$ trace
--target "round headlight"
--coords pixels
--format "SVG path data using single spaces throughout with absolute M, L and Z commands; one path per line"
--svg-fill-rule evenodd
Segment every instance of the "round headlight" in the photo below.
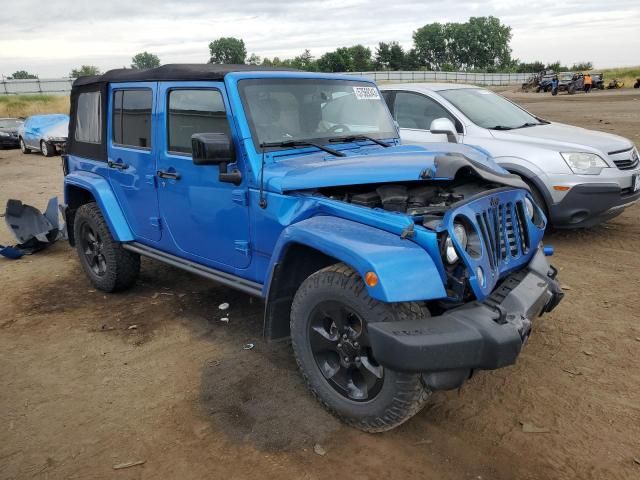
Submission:
M 533 203 L 527 198 L 526 197 L 524 202 L 527 214 L 530 219 L 533 219 L 535 213 L 535 209 Z
M 478 283 L 484 288 L 486 285 L 486 279 L 483 270 L 481 266 L 477 267 L 476 275 Z
M 468 241 L 468 237 L 466 229 L 463 224 L 457 223 L 454 226 L 454 235 L 456 239 L 462 248 L 462 249 L 466 249 Z

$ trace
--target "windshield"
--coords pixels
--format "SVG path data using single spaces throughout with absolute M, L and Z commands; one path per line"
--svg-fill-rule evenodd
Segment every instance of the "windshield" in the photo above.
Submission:
M 397 137 L 395 125 L 377 88 L 370 83 L 357 81 L 313 79 L 248 79 L 239 81 L 239 89 L 256 148 L 266 143 L 310 141 L 321 144 L 337 138 L 356 135 L 380 139 Z
M 15 119 L 0 119 L 0 128 L 15 129 L 19 128 L 22 124 L 23 123 L 21 120 Z
M 506 129 L 517 128 L 541 123 L 538 119 L 504 98 L 488 90 L 480 89 L 465 88 L 440 91 L 439 93 L 478 126 L 490 129 Z

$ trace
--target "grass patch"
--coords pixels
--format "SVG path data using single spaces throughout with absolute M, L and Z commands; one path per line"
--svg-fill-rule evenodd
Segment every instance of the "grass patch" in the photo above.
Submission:
M 70 106 L 69 96 L 38 94 L 31 95 L 0 95 L 0 117 L 25 117 L 36 114 L 64 113 L 68 115 Z
M 616 77 L 620 81 L 624 82 L 624 88 L 632 88 L 637 79 L 640 78 L 640 66 L 635 66 L 631 67 L 627 67 L 607 69 L 602 70 L 605 80 L 605 84 L 607 84 Z

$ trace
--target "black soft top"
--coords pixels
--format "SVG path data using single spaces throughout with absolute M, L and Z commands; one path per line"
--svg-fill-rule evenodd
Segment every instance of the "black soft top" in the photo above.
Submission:
M 222 81 L 226 74 L 233 72 L 276 71 L 289 71 L 293 69 L 261 67 L 252 65 L 216 64 L 168 64 L 155 68 L 142 70 L 134 69 L 116 69 L 108 71 L 101 75 L 80 77 L 74 81 L 71 92 L 70 99 L 71 106 L 70 111 L 69 133 L 67 143 L 67 153 L 101 161 L 107 161 L 107 120 L 108 103 L 107 99 L 108 87 L 109 83 L 128 82 L 185 81 Z M 77 131 L 82 129 L 82 121 L 87 122 L 98 121 L 99 139 L 90 142 L 81 140 L 83 136 L 77 135 Z M 79 121 L 78 116 L 78 106 L 80 96 L 87 93 L 97 93 L 97 97 L 87 100 L 89 103 L 83 107 L 84 118 Z
M 134 69 L 116 69 L 108 71 L 101 75 L 80 77 L 74 81 L 73 86 L 75 87 L 116 82 L 174 81 L 187 80 L 195 81 L 200 80 L 222 80 L 226 74 L 233 72 L 260 71 L 289 71 L 293 69 L 267 67 L 241 64 L 167 64 L 156 68 L 142 70 Z

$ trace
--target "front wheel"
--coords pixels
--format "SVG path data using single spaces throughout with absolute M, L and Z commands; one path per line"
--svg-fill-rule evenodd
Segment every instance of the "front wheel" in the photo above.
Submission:
M 19 143 L 22 154 L 30 154 L 31 152 L 31 151 L 26 145 L 23 138 L 21 137 L 20 136 Z
M 41 151 L 42 155 L 46 157 L 50 157 L 54 155 L 55 151 L 55 147 L 54 147 L 42 139 L 40 143 Z
M 420 375 L 393 371 L 378 364 L 372 352 L 367 330 L 367 323 L 426 318 L 428 312 L 416 303 L 389 304 L 380 302 L 370 297 L 359 274 L 344 264 L 339 263 L 312 274 L 302 283 L 294 298 L 291 311 L 291 338 L 296 361 L 309 388 L 323 406 L 347 424 L 368 432 L 380 432 L 392 429 L 406 421 L 420 411 L 431 393 L 422 383 Z
M 125 289 L 134 284 L 140 269 L 140 259 L 139 255 L 124 249 L 121 244 L 113 238 L 106 222 L 97 204 L 92 202 L 83 205 L 77 210 L 74 220 L 74 236 L 81 265 L 85 273 L 96 288 L 102 291 L 111 292 Z

